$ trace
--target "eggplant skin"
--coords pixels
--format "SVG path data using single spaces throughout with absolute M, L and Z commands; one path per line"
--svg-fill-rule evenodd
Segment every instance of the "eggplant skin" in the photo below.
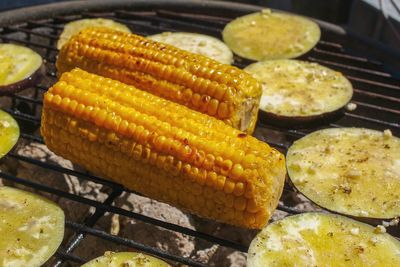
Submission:
M 0 96 L 11 95 L 18 92 L 30 87 L 37 85 L 43 78 L 45 74 L 45 66 L 42 62 L 41 66 L 28 77 L 24 79 L 14 83 L 6 85 L 0 85 Z

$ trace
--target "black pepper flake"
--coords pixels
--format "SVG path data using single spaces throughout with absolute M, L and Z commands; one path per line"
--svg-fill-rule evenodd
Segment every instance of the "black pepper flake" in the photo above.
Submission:
M 355 161 L 359 163 L 360 163 L 368 161 L 369 157 L 364 157 L 366 158 L 362 158 Z
M 356 253 L 360 254 L 364 252 L 366 250 L 361 246 L 357 246 L 355 249 Z
M 239 138 L 243 138 L 247 136 L 247 134 L 245 133 L 239 133 L 238 136 Z
M 350 194 L 352 191 L 352 189 L 348 187 L 344 187 L 343 189 L 343 193 L 348 194 Z

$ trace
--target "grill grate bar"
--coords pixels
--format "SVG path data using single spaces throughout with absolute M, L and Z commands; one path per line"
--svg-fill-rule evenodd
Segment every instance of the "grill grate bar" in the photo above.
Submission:
M 80 258 L 73 255 L 69 254 L 64 251 L 57 251 L 55 255 L 57 257 L 63 260 L 73 261 L 73 262 L 81 264 L 84 264 L 85 262 L 84 260 Z M 54 265 L 54 267 L 56 266 L 58 265 Z
M 185 21 L 193 23 L 197 23 L 201 22 L 204 25 L 211 27 L 219 28 L 223 28 L 228 21 L 229 23 L 229 19 L 223 19 L 220 17 L 215 17 L 207 15 L 196 15 L 185 13 L 179 13 L 167 10 L 156 10 L 156 14 L 160 17 L 166 17 L 164 18 L 174 19 L 182 21 Z
M 45 49 L 42 55 L 46 60 L 47 69 L 46 78 L 42 85 L 36 85 L 33 96 L 20 94 L 12 98 L 12 109 L 5 109 L 20 121 L 27 122 L 27 129 L 22 127 L 21 137 L 27 141 L 32 141 L 43 144 L 43 138 L 30 134 L 40 123 L 40 117 L 35 116 L 42 104 L 41 95 L 55 79 L 55 55 L 58 50 L 54 46 L 60 32 L 63 28 L 64 23 L 81 18 L 90 17 L 106 17 L 127 25 L 135 32 L 146 35 L 167 31 L 187 31 L 203 33 L 221 38 L 221 30 L 231 19 L 230 14 L 206 15 L 202 11 L 198 14 L 158 9 L 147 11 L 134 10 L 130 11 L 116 9 L 116 12 L 92 12 L 88 11 L 76 16 L 53 16 L 47 19 L 14 26 L 8 26 L 0 30 L 0 39 L 9 42 L 16 42 L 39 49 Z M 329 40 L 321 40 L 310 53 L 308 59 L 340 70 L 355 84 L 353 102 L 361 107 L 352 113 L 346 112 L 335 122 L 314 128 L 292 130 L 266 125 L 262 121 L 258 123 L 260 139 L 284 152 L 292 142 L 312 131 L 325 127 L 344 127 L 341 125 L 369 125 L 373 128 L 389 127 L 397 132 L 400 127 L 395 118 L 400 114 L 398 93 L 400 89 L 399 79 L 386 72 L 381 62 L 350 53 L 357 50 L 344 46 L 346 36 L 340 36 L 337 42 L 334 36 L 322 34 Z M 72 254 L 74 251 L 88 235 L 140 250 L 164 258 L 192 266 L 206 266 L 189 258 L 173 255 L 119 236 L 114 236 L 93 227 L 106 212 L 117 214 L 200 239 L 246 253 L 248 246 L 238 243 L 150 217 L 114 206 L 113 201 L 119 197 L 122 192 L 136 193 L 126 189 L 121 185 L 81 171 L 66 168 L 29 157 L 11 153 L 8 157 L 55 172 L 73 176 L 102 185 L 106 190 L 108 197 L 104 202 L 100 202 L 59 190 L 2 172 L 0 177 L 45 192 L 96 208 L 93 214 L 87 213 L 83 215 L 83 223 L 67 221 L 66 226 L 73 231 L 68 243 L 60 248 L 55 257 L 57 262 L 56 266 L 67 266 L 69 262 L 81 264 L 85 260 Z M 305 212 L 287 205 L 283 200 L 276 209 L 292 214 Z M 253 62 L 235 56 L 236 66 L 244 67 Z M 286 182 L 283 194 L 290 194 L 297 191 Z M 269 131 L 281 134 L 277 140 L 270 140 Z M 25 105 L 16 104 L 25 104 L 32 108 L 33 112 L 25 112 Z M 20 39 L 11 34 L 20 32 Z M 42 42 L 40 38 L 48 39 Z
M 21 111 L 6 108 L 5 111 L 11 114 L 15 117 L 26 121 L 30 121 L 35 123 L 40 124 L 41 119 L 31 115 L 29 115 L 25 113 L 19 112 Z
M 367 58 L 363 57 L 356 56 L 349 54 L 344 53 L 340 53 L 328 51 L 323 50 L 317 47 L 312 50 L 312 51 L 318 53 L 333 56 L 338 58 L 339 61 L 341 58 L 346 59 L 352 60 L 353 61 L 362 63 L 367 64 L 378 67 L 382 66 L 382 63 L 377 61 L 371 60 Z
M 351 101 L 354 103 L 360 106 L 362 106 L 370 108 L 376 110 L 383 111 L 391 113 L 398 114 L 400 115 L 400 110 L 398 110 L 382 107 L 384 106 L 379 106 L 362 102 L 356 101 Z
M 369 92 L 362 90 L 354 88 L 353 90 L 355 93 L 364 95 L 368 96 L 373 99 L 374 98 L 378 98 L 391 101 L 400 103 L 400 99 L 393 97 L 381 94 L 370 92 Z
M 4 172 L 0 172 L 0 177 L 4 179 L 16 182 L 41 191 L 49 193 L 81 203 L 91 206 L 103 211 L 110 212 L 135 219 L 170 230 L 205 240 L 225 247 L 229 247 L 236 250 L 243 252 L 247 252 L 247 247 L 241 244 L 236 243 L 228 240 L 223 239 L 201 232 L 197 231 L 171 223 L 162 221 L 137 213 L 113 206 L 104 204 L 100 202 L 69 193 L 43 185 L 32 182 L 28 180 L 11 175 Z
M 367 84 L 369 84 L 387 89 L 400 90 L 400 86 L 398 85 L 394 85 L 380 82 L 358 77 L 355 77 L 351 75 L 347 75 L 347 77 L 350 81 L 351 80 Z
M 71 221 L 67 221 L 66 224 L 69 227 L 77 231 L 99 237 L 105 240 L 124 245 L 147 253 L 177 262 L 185 264 L 196 267 L 207 267 L 207 265 L 191 260 L 192 259 L 176 256 L 158 249 L 146 246 L 142 244 L 126 238 L 119 237 L 112 235 L 100 230 L 82 225 Z
M 116 12 L 116 15 L 123 18 L 127 18 L 136 20 L 140 20 L 149 21 L 153 23 L 165 23 L 170 24 L 170 25 L 179 27 L 181 29 L 186 29 L 184 28 L 191 29 L 195 28 L 197 29 L 208 33 L 211 31 L 220 33 L 220 29 L 206 27 L 201 24 L 200 24 L 185 22 L 180 21 L 167 18 L 163 18 L 152 16 L 148 16 L 142 15 L 136 12 L 123 11 L 121 10 Z
M 292 214 L 297 214 L 304 213 L 304 211 L 301 211 L 295 208 L 289 207 L 280 203 L 278 205 L 278 209 L 286 212 Z
M 34 35 L 47 38 L 53 40 L 58 40 L 58 36 L 49 34 L 42 33 L 33 31 L 33 30 L 28 29 L 21 27 L 10 26 L 12 27 L 7 27 L 6 29 L 13 31 L 18 31 L 33 35 Z
M 366 121 L 371 122 L 382 125 L 395 128 L 400 128 L 400 124 L 399 123 L 395 123 L 383 121 L 381 120 L 375 119 L 361 115 L 356 114 L 347 112 L 345 112 L 345 115 L 351 117 Z
M 340 51 L 344 51 L 344 49 L 342 45 L 338 43 L 322 40 L 320 40 L 317 45 L 327 46 L 328 47 L 332 47 Z
M 83 179 L 95 182 L 114 189 L 115 190 L 124 190 L 124 187 L 121 185 L 108 180 L 103 179 L 99 177 L 86 173 L 81 172 L 74 170 L 69 169 L 58 165 L 48 163 L 38 160 L 23 156 L 11 153 L 9 156 L 16 159 L 44 168 L 50 170 L 64 174 L 75 176 Z
M 85 236 L 82 232 L 79 231 L 74 233 L 76 234 L 66 246 L 66 252 L 69 253 L 73 252 L 82 241 L 83 240 Z M 85 221 L 84 225 L 88 227 L 93 227 L 96 223 L 105 213 L 103 210 L 98 210 L 96 209 L 95 213 L 91 216 L 88 217 Z M 114 190 L 107 198 L 103 203 L 103 204 L 107 205 L 111 205 L 114 200 L 121 195 L 122 191 L 123 190 Z M 62 258 L 61 260 L 58 260 L 54 267 L 56 267 L 60 266 L 63 262 Z M 68 221 L 65 225 L 69 226 Z
M 362 73 L 370 74 L 387 78 L 391 78 L 393 79 L 392 75 L 385 72 L 372 70 L 365 68 L 357 67 L 349 65 L 347 65 L 339 63 L 326 60 L 321 60 L 314 57 L 308 57 L 309 60 L 317 62 L 325 65 L 338 67 L 349 70 L 353 70 Z
M 15 94 L 14 97 L 16 99 L 21 100 L 32 103 L 40 105 L 44 104 L 43 103 L 43 101 L 38 99 L 36 99 L 29 97 L 21 95 L 19 95 Z
M 42 138 L 40 137 L 35 136 L 28 134 L 24 133 L 20 133 L 20 135 L 22 138 L 37 142 L 41 144 L 44 144 L 44 142 Z M 13 154 L 8 154 L 11 155 Z
M 28 25 L 31 25 L 35 27 L 35 26 L 38 27 L 42 27 L 51 28 L 56 30 L 61 31 L 63 30 L 63 26 L 56 24 L 49 23 L 45 22 L 31 21 L 30 22 L 29 20 Z
M 0 34 L 0 39 L 1 39 L 5 40 L 9 42 L 14 42 L 23 44 L 37 47 L 42 48 L 43 48 L 54 51 L 58 51 L 57 49 L 51 46 L 42 44 L 36 43 L 29 41 L 27 41 L 10 37 L 3 35 L 5 34 Z

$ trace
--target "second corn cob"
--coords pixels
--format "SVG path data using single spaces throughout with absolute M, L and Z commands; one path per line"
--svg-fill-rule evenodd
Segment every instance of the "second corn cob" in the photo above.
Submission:
M 266 144 L 229 126 L 214 118 L 116 81 L 75 69 L 62 75 L 60 79 L 44 96 L 41 132 L 48 147 L 57 154 L 83 166 L 94 173 L 114 180 L 133 190 L 155 199 L 169 203 L 204 217 L 240 226 L 252 228 L 260 228 L 267 222 L 276 206 L 282 192 L 285 175 L 284 156 Z
M 60 74 L 76 67 L 132 85 L 138 88 L 178 103 L 185 105 L 190 108 L 215 117 L 238 129 L 251 133 L 254 129 L 257 118 L 259 102 L 262 93 L 260 84 L 247 73 L 233 66 L 222 64 L 209 58 L 182 50 L 169 45 L 153 41 L 140 36 L 104 28 L 91 28 L 82 31 L 68 42 L 61 50 L 57 60 L 57 69 Z

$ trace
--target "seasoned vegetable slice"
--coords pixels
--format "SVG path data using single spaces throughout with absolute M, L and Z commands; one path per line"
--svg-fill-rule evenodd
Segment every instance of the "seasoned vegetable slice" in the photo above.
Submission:
M 169 44 L 184 50 L 197 54 L 203 55 L 225 64 L 233 64 L 233 55 L 231 50 L 221 41 L 213 37 L 201 34 L 184 32 L 165 32 L 147 37 L 153 40 L 160 42 Z
M 244 69 L 251 74 L 262 83 L 263 92 L 260 103 L 260 109 L 272 117 L 292 124 L 317 119 L 343 108 L 351 99 L 353 92 L 351 83 L 340 73 L 318 64 L 303 61 L 282 59 L 284 60 L 274 60 L 259 62 L 250 65 Z
M 92 260 L 81 267 L 123 267 L 127 266 L 132 267 L 169 267 L 170 265 L 159 259 L 141 253 L 131 252 L 121 252 L 117 253 L 111 252 L 106 252 L 105 255 Z
M 400 139 L 393 136 L 389 130 L 382 132 L 368 129 L 356 128 L 335 128 L 316 131 L 296 141 L 289 149 L 287 155 L 287 166 L 289 177 L 298 190 L 317 204 L 327 209 L 340 213 L 360 217 L 387 219 L 400 216 Z
M 64 235 L 64 214 L 60 207 L 54 203 L 42 197 L 25 191 L 3 186 L 0 189 L 0 266 L 4 267 L 25 266 L 33 267 L 40 266 L 46 262 L 55 252 L 61 243 Z
M 92 19 L 83 19 L 70 22 L 65 25 L 62 33 L 61 34 L 57 43 L 57 49 L 61 49 L 64 44 L 74 35 L 80 32 L 81 30 L 92 27 L 105 27 L 124 32 L 131 33 L 130 29 L 126 26 L 122 24 L 109 19 L 97 18 Z
M 272 12 L 267 9 L 260 12 L 254 13 L 237 18 L 226 25 L 222 33 L 224 41 L 233 52 L 245 58 L 253 60 L 258 60 L 292 58 L 297 57 L 307 52 L 314 47 L 320 38 L 320 30 L 318 25 L 314 22 L 304 17 L 284 13 Z
M 11 115 L 1 110 L 0 111 L 0 158 L 1 158 L 7 154 L 14 146 L 18 140 L 20 133 L 19 127 L 18 124 Z
M 34 85 L 42 77 L 43 67 L 41 56 L 30 48 L 24 47 L 19 45 L 2 43 L 0 46 L 0 95 L 2 95 L 16 92 L 30 86 Z
M 247 263 L 247 267 L 316 266 L 336 266 L 347 267 L 345 266 L 393 267 L 400 266 L 400 242 L 386 233 L 378 233 L 374 227 L 339 215 L 335 215 L 319 213 L 304 213 L 304 214 L 287 217 L 283 219 L 270 224 L 261 231 L 252 242 L 249 249 Z

